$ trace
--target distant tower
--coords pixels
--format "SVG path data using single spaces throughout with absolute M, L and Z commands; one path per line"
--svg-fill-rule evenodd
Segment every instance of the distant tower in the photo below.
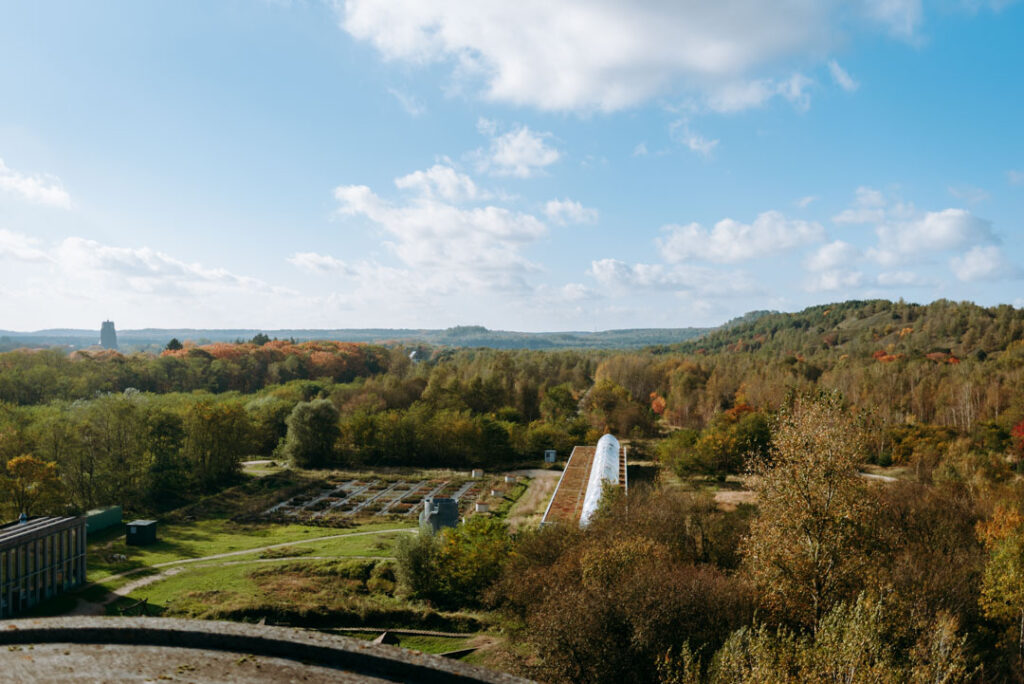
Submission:
M 103 321 L 100 333 L 100 345 L 106 349 L 117 349 L 118 347 L 116 330 L 113 321 Z

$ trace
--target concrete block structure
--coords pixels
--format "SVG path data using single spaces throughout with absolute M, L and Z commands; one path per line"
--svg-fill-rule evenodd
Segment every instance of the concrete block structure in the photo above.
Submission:
M 0 618 L 7 618 L 25 611 L 43 601 L 80 586 L 86 581 L 86 519 L 82 517 L 37 517 L 0 526 Z
M 428 497 L 423 499 L 423 509 L 419 517 L 420 526 L 429 528 L 432 532 L 436 532 L 443 527 L 457 527 L 459 520 L 458 502 L 452 498 Z

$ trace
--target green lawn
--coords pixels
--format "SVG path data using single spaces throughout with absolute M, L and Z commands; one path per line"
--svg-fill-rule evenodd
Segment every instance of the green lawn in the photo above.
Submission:
M 130 570 L 167 562 L 239 551 L 277 544 L 300 543 L 304 540 L 336 535 L 407 527 L 411 529 L 414 525 L 391 522 L 372 523 L 344 529 L 318 527 L 294 524 L 240 524 L 224 519 L 212 519 L 180 524 L 161 524 L 158 529 L 158 543 L 142 547 L 125 545 L 123 533 L 115 532 L 102 534 L 90 539 L 88 547 L 88 581 L 95 581 Z M 323 555 L 387 555 L 379 545 L 380 539 L 374 535 L 363 538 L 357 537 L 350 540 L 337 540 L 337 544 L 325 543 Z M 127 561 L 116 561 L 111 557 L 116 554 L 127 555 Z

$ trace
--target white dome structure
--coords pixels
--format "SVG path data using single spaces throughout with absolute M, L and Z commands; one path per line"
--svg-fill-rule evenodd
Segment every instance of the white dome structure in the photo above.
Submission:
M 620 445 L 618 440 L 611 434 L 606 434 L 598 441 L 587 486 L 580 518 L 580 526 L 585 527 L 597 509 L 600 502 L 605 482 L 615 485 L 619 485 L 619 473 Z

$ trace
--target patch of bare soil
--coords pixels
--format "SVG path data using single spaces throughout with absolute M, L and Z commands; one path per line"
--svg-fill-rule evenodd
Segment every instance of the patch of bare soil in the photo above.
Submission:
M 506 520 L 512 530 L 516 530 L 522 527 L 539 525 L 545 510 L 561 475 L 561 471 L 536 469 L 529 471 L 530 482 L 527 489 L 509 511 Z
M 741 504 L 756 504 L 756 493 L 750 490 L 718 490 L 714 496 L 714 500 L 720 509 L 724 511 L 733 511 Z

